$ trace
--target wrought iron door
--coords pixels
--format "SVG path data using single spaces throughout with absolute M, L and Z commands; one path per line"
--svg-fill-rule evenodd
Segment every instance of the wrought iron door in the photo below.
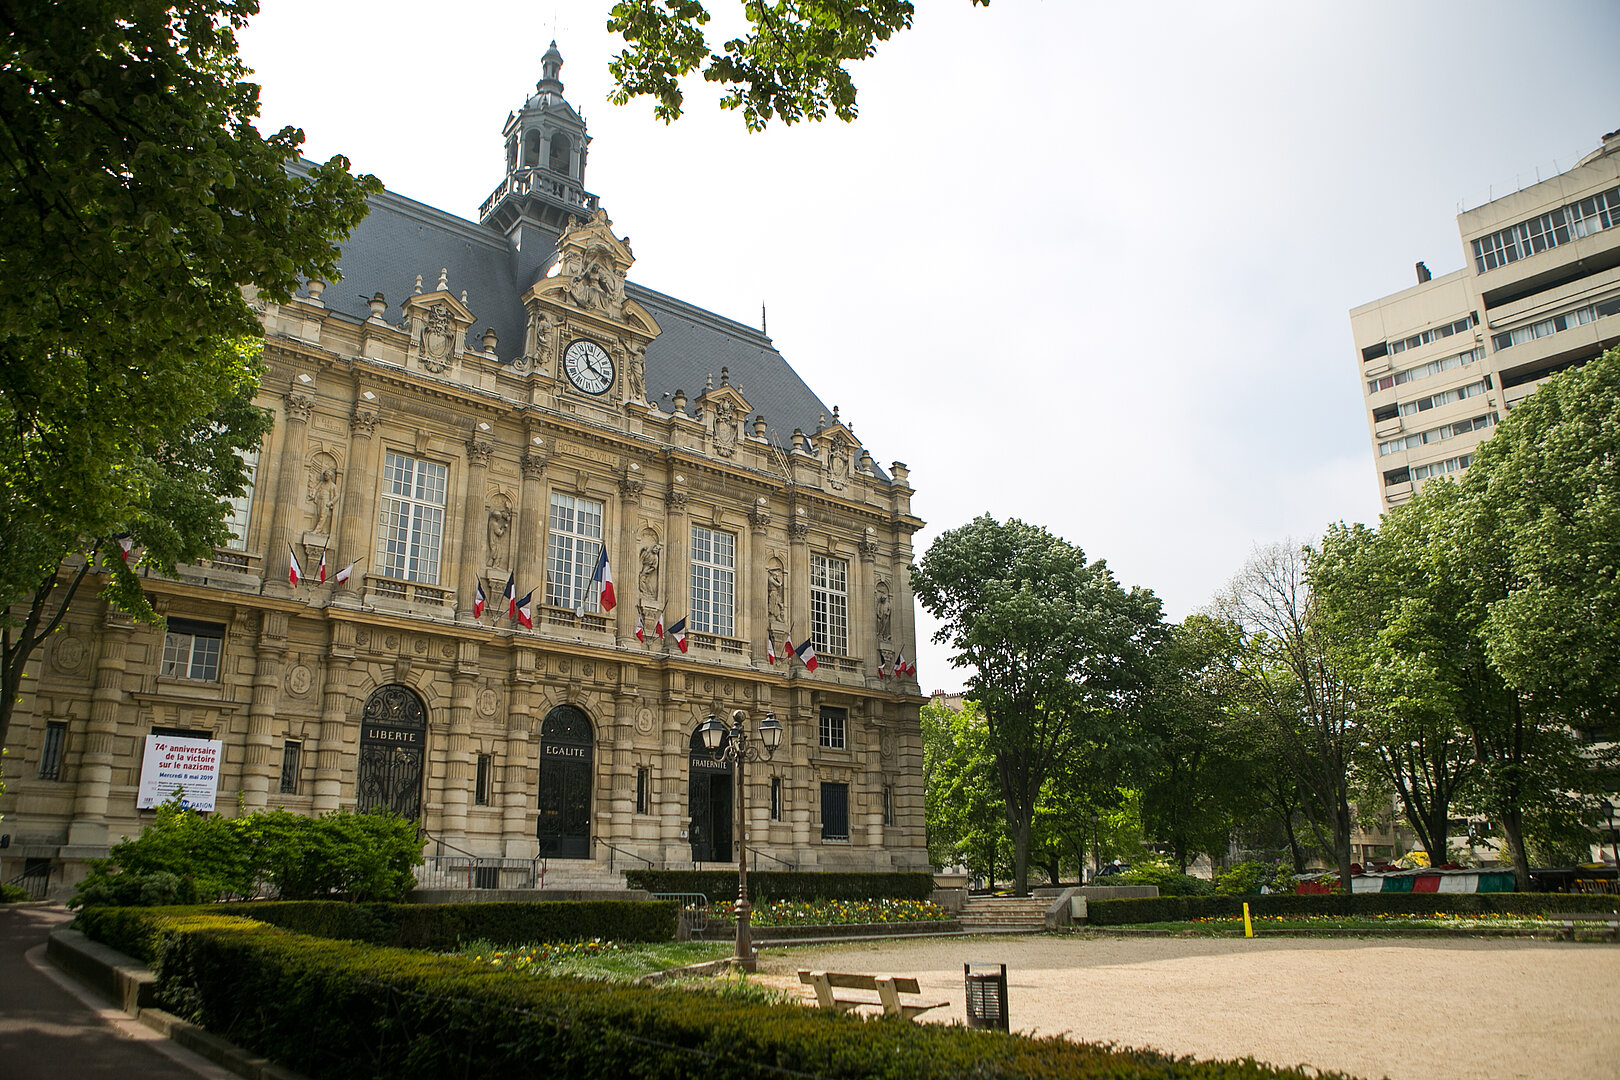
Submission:
M 379 688 L 370 695 L 364 705 L 357 776 L 356 808 L 358 812 L 391 812 L 409 820 L 418 820 L 421 810 L 423 768 L 426 730 L 426 710 L 416 695 L 401 685 L 388 685 Z
M 593 732 L 588 718 L 580 709 L 565 705 L 553 709 L 544 720 L 541 731 L 537 834 L 539 855 L 552 858 L 586 858 L 590 857 L 591 777 L 593 762 Z
M 731 768 L 723 764 L 703 748 L 700 736 L 695 733 L 691 738 L 689 757 L 689 825 L 688 838 L 694 862 L 729 862 L 733 860 L 733 777 Z

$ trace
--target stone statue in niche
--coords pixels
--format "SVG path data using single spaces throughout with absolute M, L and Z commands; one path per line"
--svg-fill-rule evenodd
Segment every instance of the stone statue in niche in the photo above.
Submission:
M 640 567 L 638 577 L 638 587 L 641 597 L 652 600 L 658 599 L 661 547 L 660 543 L 654 542 L 640 548 Z
M 534 368 L 543 370 L 549 350 L 549 340 L 552 323 L 551 317 L 545 312 L 538 311 L 531 314 L 528 322 L 523 357 L 527 359 Z
M 734 455 L 738 438 L 734 416 L 734 407 L 730 401 L 722 401 L 716 407 L 714 446 L 715 451 L 726 458 Z
M 487 530 L 488 566 L 503 569 L 508 568 L 509 534 L 512 516 L 511 510 L 504 506 L 495 506 L 489 512 Z
M 844 481 L 850 474 L 850 452 L 842 437 L 836 437 L 829 448 L 828 461 L 828 480 L 831 487 L 841 489 L 845 486 Z
M 311 531 L 324 536 L 331 536 L 335 509 L 339 496 L 339 489 L 335 462 L 325 463 L 331 459 L 326 455 L 319 455 L 316 460 L 312 475 L 312 482 L 307 495 L 307 500 L 313 503 L 315 516 Z
M 430 307 L 419 345 L 419 356 L 424 367 L 435 373 L 443 372 L 449 365 L 455 335 L 451 320 L 451 312 L 447 304 L 440 302 Z
M 885 578 L 880 578 L 877 583 L 875 599 L 875 613 L 877 634 L 880 641 L 887 641 L 891 639 L 892 621 L 892 604 L 889 581 Z
M 780 566 L 772 565 L 767 572 L 768 583 L 767 590 L 767 609 L 768 617 L 773 624 L 785 623 L 785 587 L 783 570 Z

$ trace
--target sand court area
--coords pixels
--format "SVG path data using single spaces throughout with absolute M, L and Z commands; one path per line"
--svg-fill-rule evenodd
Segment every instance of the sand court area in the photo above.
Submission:
M 813 1001 L 813 992 L 795 978 L 798 968 L 917 976 L 926 1000 L 951 1002 L 921 1019 L 947 1023 L 965 1020 L 963 962 L 1007 963 L 1009 1016 L 1013 1030 L 1153 1049 L 1205 1059 L 1253 1058 L 1278 1065 L 1308 1065 L 1372 1080 L 1501 1080 L 1505 1078 L 1620 1078 L 1620 945 L 1511 939 L 1327 938 L 1224 939 L 1080 936 L 1022 936 L 904 940 L 797 948 L 766 946 L 761 951 L 760 978 Z

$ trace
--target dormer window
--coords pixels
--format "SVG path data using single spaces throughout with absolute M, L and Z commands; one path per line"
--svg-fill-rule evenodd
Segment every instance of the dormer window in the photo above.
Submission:
M 550 143 L 550 157 L 549 166 L 552 171 L 566 175 L 570 175 L 570 143 L 566 136 L 560 133 L 552 136 Z

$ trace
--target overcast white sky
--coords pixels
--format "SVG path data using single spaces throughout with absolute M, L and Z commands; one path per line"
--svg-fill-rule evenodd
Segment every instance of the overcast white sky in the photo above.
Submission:
M 1438 275 L 1463 265 L 1455 214 L 1571 165 L 1620 124 L 1620 3 L 1598 0 L 1311 3 L 1089 3 L 1078 0 L 920 0 L 916 24 L 855 69 L 861 118 L 747 134 L 738 115 L 713 108 L 718 92 L 694 83 L 687 116 L 670 128 L 654 120 L 649 102 L 609 106 L 607 0 L 349 3 L 267 0 L 241 45 L 262 86 L 264 127 L 302 126 L 311 158 L 343 153 L 398 192 L 470 219 L 503 174 L 502 123 L 532 89 L 553 36 L 565 58 L 566 97 L 585 113 L 593 139 L 586 180 L 638 256 L 631 279 L 755 326 L 764 301 L 776 346 L 882 462 L 907 461 L 925 529 L 916 547 L 983 512 L 1039 523 L 1108 562 L 1123 583 L 1153 588 L 1174 620 L 1202 607 L 1260 542 L 1314 537 L 1331 521 L 1377 518 L 1375 477 L 1347 310 L 1412 283 L 1419 258 Z M 941 647 L 920 641 L 923 688 L 961 686 Z M 735 1 L 710 0 L 718 17 Z

